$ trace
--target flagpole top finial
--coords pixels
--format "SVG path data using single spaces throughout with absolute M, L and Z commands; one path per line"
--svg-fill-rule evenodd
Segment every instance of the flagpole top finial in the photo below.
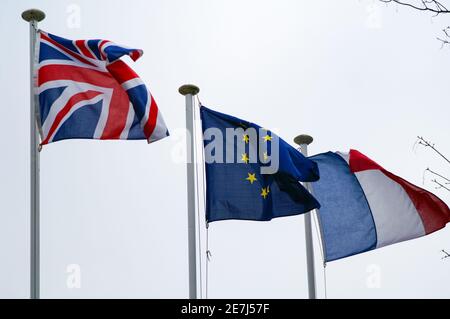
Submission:
M 46 18 L 44 17 L 46 16 L 44 12 L 38 9 L 31 9 L 24 11 L 21 16 L 26 22 L 35 21 L 39 22 Z
M 194 95 L 198 94 L 200 90 L 197 86 L 191 84 L 188 84 L 181 86 L 178 91 L 180 92 L 179 93 L 183 95 L 187 95 L 189 94 Z
M 299 145 L 308 145 L 312 143 L 313 141 L 313 137 L 309 135 L 303 134 L 301 134 L 294 138 L 294 142 Z

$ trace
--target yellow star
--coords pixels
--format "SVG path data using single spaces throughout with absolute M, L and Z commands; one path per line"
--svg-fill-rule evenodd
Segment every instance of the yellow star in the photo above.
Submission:
M 263 156 L 264 161 L 267 161 L 269 157 L 268 156 L 266 151 L 265 153 L 264 151 Z
M 269 192 L 268 189 L 264 188 L 263 188 L 261 190 L 261 195 L 265 200 L 266 198 L 267 197 Z
M 245 143 L 249 143 L 249 135 L 248 134 L 244 134 L 243 137 L 243 139 L 242 139 Z
M 268 135 L 265 135 L 263 138 L 265 142 L 271 141 L 272 139 L 272 137 Z
M 241 160 L 246 163 L 250 162 L 249 161 L 249 158 L 247 154 L 248 153 L 243 153 L 242 156 Z
M 248 173 L 248 177 L 245 179 L 248 180 L 252 185 L 253 183 L 253 182 L 257 181 L 257 178 L 255 177 L 255 173 L 251 174 L 252 173 Z

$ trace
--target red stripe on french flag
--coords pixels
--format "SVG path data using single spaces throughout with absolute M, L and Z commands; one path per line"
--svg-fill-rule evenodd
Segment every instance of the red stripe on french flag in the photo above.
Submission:
M 349 162 L 350 170 L 354 173 L 370 170 L 379 170 L 389 178 L 401 186 L 404 190 L 412 202 L 421 218 L 426 234 L 429 234 L 443 228 L 450 220 L 450 209 L 442 200 L 432 193 L 411 183 L 400 177 L 388 171 L 374 161 L 356 150 L 350 150 Z

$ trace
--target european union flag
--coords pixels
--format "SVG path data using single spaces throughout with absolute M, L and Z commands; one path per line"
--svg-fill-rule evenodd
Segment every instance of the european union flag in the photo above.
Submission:
M 265 221 L 278 217 L 301 214 L 321 206 L 317 201 L 299 182 L 312 182 L 320 179 L 317 164 L 305 157 L 297 150 L 270 131 L 252 123 L 224 114 L 212 110 L 202 106 L 201 111 L 202 126 L 204 139 L 206 176 L 206 218 L 208 222 L 229 219 L 235 219 Z

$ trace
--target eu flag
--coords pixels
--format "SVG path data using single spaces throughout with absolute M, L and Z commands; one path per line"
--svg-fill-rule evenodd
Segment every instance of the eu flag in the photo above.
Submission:
M 206 183 L 206 218 L 208 222 L 231 219 L 266 221 L 279 217 L 301 214 L 320 207 L 317 201 L 299 182 L 312 182 L 320 179 L 317 164 L 305 157 L 298 151 L 272 132 L 257 125 L 201 106 L 201 115 L 205 153 Z

